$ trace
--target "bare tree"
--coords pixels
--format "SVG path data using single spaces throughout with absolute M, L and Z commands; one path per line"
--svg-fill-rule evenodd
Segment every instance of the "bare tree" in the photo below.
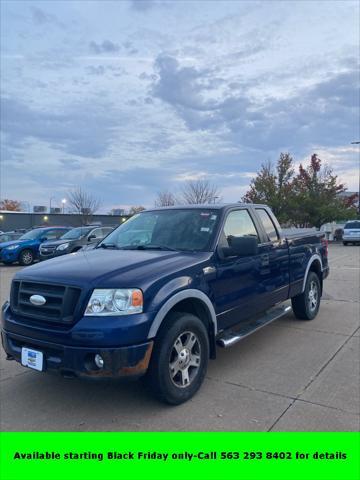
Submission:
M 85 224 L 90 222 L 93 214 L 100 208 L 101 202 L 99 198 L 90 193 L 85 191 L 79 186 L 68 192 L 67 197 L 69 206 L 71 210 L 78 214 L 82 216 L 82 223 Z
M 21 202 L 20 202 L 16 200 L 4 199 L 0 201 L 0 209 L 3 210 L 11 211 L 15 211 L 19 212 L 22 211 Z
M 128 214 L 129 215 L 134 215 L 141 212 L 145 210 L 145 207 L 140 205 L 138 206 L 134 206 L 130 207 Z
M 188 204 L 203 204 L 218 203 L 221 199 L 217 186 L 211 183 L 205 179 L 201 179 L 194 181 L 188 181 L 182 191 L 182 197 L 183 203 Z
M 174 206 L 177 202 L 175 195 L 171 192 L 166 190 L 157 193 L 157 197 L 155 201 L 155 206 L 158 207 Z

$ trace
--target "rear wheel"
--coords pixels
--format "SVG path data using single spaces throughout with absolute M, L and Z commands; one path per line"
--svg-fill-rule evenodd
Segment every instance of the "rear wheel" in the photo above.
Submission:
M 318 312 L 320 305 L 321 292 L 320 281 L 318 276 L 314 271 L 310 271 L 307 278 L 304 292 L 301 294 L 291 299 L 293 311 L 296 317 L 297 318 L 303 320 L 311 320 L 315 318 Z
M 170 404 L 180 404 L 190 399 L 200 387 L 206 374 L 209 356 L 209 346 L 208 333 L 202 321 L 194 315 L 178 312 L 174 312 L 167 319 L 157 337 L 146 379 L 147 384 L 154 394 L 161 400 Z
M 22 251 L 19 256 L 19 261 L 20 265 L 25 266 L 31 265 L 33 263 L 34 259 L 34 255 L 32 251 L 27 249 Z

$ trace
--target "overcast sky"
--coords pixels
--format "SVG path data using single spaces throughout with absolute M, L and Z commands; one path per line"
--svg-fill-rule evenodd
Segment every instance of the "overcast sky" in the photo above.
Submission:
M 176 192 L 187 179 L 208 178 L 220 187 L 224 201 L 237 201 L 245 192 L 250 180 L 262 162 L 277 159 L 281 151 L 290 151 L 298 162 L 308 159 L 313 151 L 331 165 L 350 190 L 358 190 L 359 148 L 349 143 L 359 139 L 358 96 L 359 31 L 359 1 L 345 1 L 141 1 L 7 1 L 1 0 L 1 196 L 37 204 L 59 203 L 69 188 L 79 184 L 101 196 L 104 212 L 113 207 L 137 204 L 152 206 L 156 192 L 166 188 Z

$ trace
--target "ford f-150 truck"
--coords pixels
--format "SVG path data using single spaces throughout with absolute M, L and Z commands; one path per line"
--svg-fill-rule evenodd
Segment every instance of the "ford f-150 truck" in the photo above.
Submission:
M 231 205 L 207 205 L 148 210 L 134 216 L 111 233 L 93 250 L 77 252 L 25 268 L 16 274 L 12 283 L 10 301 L 4 304 L 2 314 L 2 342 L 8 358 L 38 371 L 58 372 L 65 376 L 106 377 L 144 377 L 148 384 L 160 399 L 171 404 L 178 404 L 191 398 L 200 387 L 206 374 L 209 359 L 216 359 L 216 346 L 228 347 L 292 310 L 299 320 L 313 320 L 318 313 L 324 280 L 329 274 L 326 240 L 321 232 L 295 233 L 285 236 L 271 210 L 263 205 L 235 204 Z

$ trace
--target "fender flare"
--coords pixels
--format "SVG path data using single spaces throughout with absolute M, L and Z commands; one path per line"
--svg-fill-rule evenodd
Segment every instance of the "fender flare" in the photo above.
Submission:
M 315 261 L 319 261 L 321 269 L 321 273 L 323 270 L 323 266 L 321 256 L 318 254 L 313 254 L 310 258 L 305 271 L 303 283 L 301 292 L 302 294 L 305 290 L 306 281 L 308 276 L 309 271 L 311 266 L 314 262 Z
M 216 314 L 212 303 L 210 299 L 206 294 L 199 290 L 195 289 L 187 289 L 179 292 L 169 298 L 160 309 L 156 315 L 148 334 L 148 339 L 154 338 L 156 335 L 164 319 L 170 310 L 178 303 L 183 300 L 188 299 L 194 299 L 201 300 L 208 310 L 210 315 L 211 320 L 214 330 L 215 337 L 217 333 L 217 323 Z

